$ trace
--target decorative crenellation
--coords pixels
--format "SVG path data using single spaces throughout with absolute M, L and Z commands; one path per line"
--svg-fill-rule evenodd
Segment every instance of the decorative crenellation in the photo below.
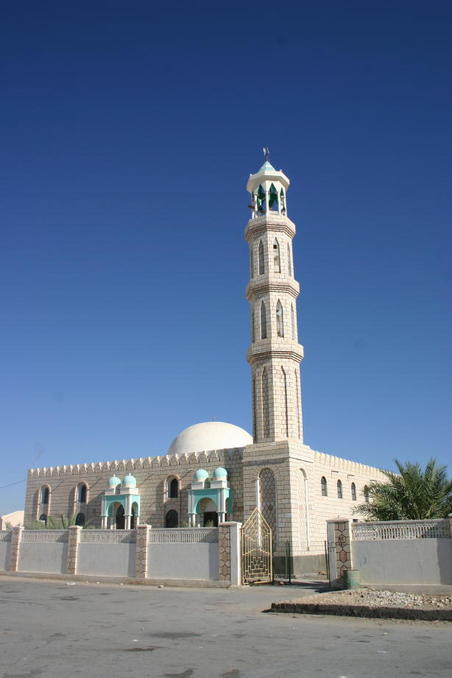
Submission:
M 47 477 L 78 474 L 112 472 L 125 472 L 140 469 L 164 469 L 186 465 L 216 463 L 222 461 L 225 457 L 242 456 L 243 448 L 226 449 L 203 451 L 186 454 L 169 454 L 160 456 L 109 461 L 85 463 L 74 465 L 34 468 L 29 470 L 29 477 Z
M 380 480 L 384 471 L 381 469 L 343 458 L 332 455 L 322 452 L 312 450 L 314 455 L 313 462 L 325 466 L 329 466 L 335 469 L 351 473 L 355 473 L 368 475 L 371 471 L 375 473 L 375 480 Z

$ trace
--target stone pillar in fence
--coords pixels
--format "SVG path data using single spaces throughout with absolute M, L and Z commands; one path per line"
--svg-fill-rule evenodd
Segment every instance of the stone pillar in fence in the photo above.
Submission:
M 19 563 L 20 549 L 22 540 L 23 526 L 16 526 L 12 528 L 10 547 L 9 561 L 8 566 L 8 571 L 13 572 L 17 572 Z
M 241 523 L 232 521 L 219 524 L 219 581 L 229 581 L 233 586 L 237 586 L 241 585 L 241 551 L 240 547 L 241 531 Z
M 352 560 L 351 535 L 351 525 L 349 519 L 340 519 L 338 520 L 330 520 L 326 522 L 332 526 L 331 532 L 334 542 L 334 549 L 330 548 L 332 544 L 328 544 L 328 548 L 329 558 L 335 557 L 335 562 L 330 563 L 330 572 L 335 570 L 336 576 L 330 580 L 331 585 L 345 587 L 345 574 L 347 570 L 353 569 Z
M 138 525 L 136 529 L 136 553 L 135 576 L 139 579 L 143 579 L 149 576 L 148 565 L 149 533 L 150 535 L 151 525 Z
M 68 542 L 67 557 L 66 570 L 67 574 L 76 574 L 77 572 L 78 553 L 82 526 L 73 525 L 68 528 Z

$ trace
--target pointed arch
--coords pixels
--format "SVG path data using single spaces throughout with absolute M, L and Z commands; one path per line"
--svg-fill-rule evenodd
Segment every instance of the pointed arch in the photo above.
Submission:
M 352 501 L 356 501 L 357 499 L 356 486 L 354 482 L 352 482 L 351 485 L 351 495 Z
M 291 307 L 291 329 L 292 339 L 295 340 L 296 340 L 296 331 L 295 318 L 294 305 L 292 302 Z
M 255 341 L 255 312 L 254 307 L 252 311 L 251 322 L 251 338 L 253 344 Z
M 261 215 L 266 212 L 266 194 L 262 186 L 263 185 L 259 185 L 255 195 L 255 206 L 256 204 L 258 214 Z
M 257 422 L 256 399 L 256 377 L 254 373 L 252 383 L 252 398 L 253 420 L 253 439 L 255 443 L 257 440 Z
M 321 479 L 321 496 L 328 496 L 327 480 L 326 480 L 325 476 L 322 476 Z
M 262 299 L 261 303 L 260 314 L 260 324 L 261 334 L 260 332 L 261 339 L 266 339 L 267 337 L 267 318 L 265 302 Z
M 269 190 L 269 210 L 278 212 L 279 210 L 279 206 L 278 193 L 273 183 L 272 183 Z
M 337 481 L 337 497 L 340 499 L 344 498 L 343 497 L 343 493 L 342 482 L 339 478 Z
M 280 194 L 280 208 L 281 214 L 285 215 L 286 213 L 285 194 L 283 189 L 281 189 Z
M 275 237 L 275 239 L 273 243 L 273 252 L 274 272 L 277 273 L 281 273 L 281 265 L 280 246 L 278 241 Z
M 259 241 L 258 250 L 258 271 L 259 275 L 264 275 L 265 271 L 264 246 L 262 240 Z
M 277 336 L 280 337 L 284 337 L 284 325 L 283 308 L 280 300 L 278 300 L 276 307 L 276 320 Z
M 262 403 L 263 425 L 263 432 L 264 438 L 268 438 L 270 435 L 270 412 L 269 393 L 269 389 L 268 376 L 267 369 L 264 367 L 262 374 Z
M 263 468 L 259 473 L 259 499 L 260 509 L 264 517 L 271 528 L 273 541 L 276 541 L 276 532 L 277 522 L 276 517 L 277 513 L 276 508 L 277 500 L 276 481 L 274 472 L 269 468 Z
M 301 439 L 301 421 L 300 398 L 300 392 L 299 375 L 299 371 L 295 368 L 295 383 L 296 393 L 297 415 L 297 420 L 298 438 Z
M 284 398 L 284 417 L 285 433 L 286 437 L 289 437 L 289 423 L 288 402 L 287 379 L 286 373 L 283 367 L 281 365 L 282 387 Z
M 289 276 L 293 276 L 292 260 L 291 251 L 291 246 L 289 241 L 287 244 L 287 258 L 288 274 Z

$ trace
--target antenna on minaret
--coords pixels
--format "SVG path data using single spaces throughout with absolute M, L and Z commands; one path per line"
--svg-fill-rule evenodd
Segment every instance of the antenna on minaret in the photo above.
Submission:
M 270 151 L 271 150 L 267 147 L 263 147 L 264 160 L 267 161 L 269 161 Z

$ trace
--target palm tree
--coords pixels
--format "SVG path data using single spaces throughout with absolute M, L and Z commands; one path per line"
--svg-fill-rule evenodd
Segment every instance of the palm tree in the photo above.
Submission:
M 428 462 L 423 470 L 419 463 L 402 463 L 395 459 L 398 473 L 385 471 L 388 482 L 375 482 L 369 486 L 369 503 L 364 503 L 355 510 L 363 515 L 368 520 L 390 521 L 395 520 L 446 518 L 452 511 L 452 481 L 447 476 L 447 470 L 445 466 L 438 466 L 436 460 L 432 458 Z

